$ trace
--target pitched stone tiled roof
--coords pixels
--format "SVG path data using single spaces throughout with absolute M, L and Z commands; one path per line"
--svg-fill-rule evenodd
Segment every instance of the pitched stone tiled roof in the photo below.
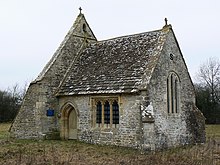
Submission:
M 69 72 L 66 77 L 59 89 L 58 95 L 88 94 L 101 93 L 128 93 L 137 92 L 141 88 L 145 88 L 149 81 L 157 60 L 162 49 L 165 39 L 167 31 L 162 29 L 161 30 L 149 32 L 127 36 L 120 37 L 108 40 L 101 41 L 92 44 L 87 47 L 73 64 L 69 70 Z

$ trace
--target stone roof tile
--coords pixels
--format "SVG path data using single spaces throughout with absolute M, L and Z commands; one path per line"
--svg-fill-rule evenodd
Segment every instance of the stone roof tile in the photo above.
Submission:
M 127 36 L 120 37 L 102 41 L 97 42 L 90 45 L 83 51 L 79 57 L 72 66 L 69 71 L 68 75 L 59 90 L 58 95 L 88 94 L 103 93 L 124 93 L 137 92 L 143 82 L 149 78 L 152 74 L 152 70 L 155 65 L 157 57 L 162 49 L 166 34 L 166 31 L 162 30 L 157 30 L 159 31 L 155 31 L 138 34 Z

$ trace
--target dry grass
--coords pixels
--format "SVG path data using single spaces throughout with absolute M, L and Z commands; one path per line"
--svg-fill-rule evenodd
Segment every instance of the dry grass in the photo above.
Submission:
M 11 125 L 10 123 L 0 123 L 0 140 L 6 140 L 7 139 L 9 134 L 8 131 Z
M 21 165 L 86 165 L 153 165 L 220 165 L 220 126 L 215 126 L 207 125 L 207 135 L 208 139 L 206 144 L 202 145 L 182 147 L 160 152 L 143 153 L 139 151 L 128 148 L 109 146 L 92 145 L 76 141 L 56 141 L 52 140 L 48 141 L 19 140 L 8 140 L 7 129 L 9 128 L 9 124 L 0 124 L 0 164 L 12 165 L 16 164 Z
M 216 138 L 220 138 L 220 125 L 206 125 L 206 134 L 209 139 L 210 137 L 213 138 L 213 137 Z

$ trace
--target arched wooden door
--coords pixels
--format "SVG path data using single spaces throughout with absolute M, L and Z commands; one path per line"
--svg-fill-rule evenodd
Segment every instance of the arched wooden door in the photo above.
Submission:
M 62 111 L 61 120 L 62 124 L 61 129 L 61 138 L 64 139 L 68 140 L 69 139 L 77 139 L 77 125 L 78 125 L 77 123 L 78 119 L 76 109 L 75 111 L 74 107 L 69 104 L 66 107 L 65 105 Z
M 68 132 L 69 136 L 68 139 L 77 139 L 77 115 L 75 110 L 74 109 L 70 111 L 68 119 Z

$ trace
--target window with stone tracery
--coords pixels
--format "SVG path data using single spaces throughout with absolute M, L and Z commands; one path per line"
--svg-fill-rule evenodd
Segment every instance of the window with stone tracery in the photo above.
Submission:
M 118 99 L 116 98 L 95 98 L 94 100 L 93 98 L 95 105 L 93 111 L 95 116 L 93 119 L 94 126 L 98 127 L 111 128 L 117 128 L 117 126 L 119 123 L 119 108 Z
M 168 114 L 173 113 L 178 113 L 180 108 L 179 103 L 180 99 L 179 101 L 180 95 L 180 83 L 179 78 L 177 74 L 173 72 L 171 72 L 167 79 L 167 110 Z

